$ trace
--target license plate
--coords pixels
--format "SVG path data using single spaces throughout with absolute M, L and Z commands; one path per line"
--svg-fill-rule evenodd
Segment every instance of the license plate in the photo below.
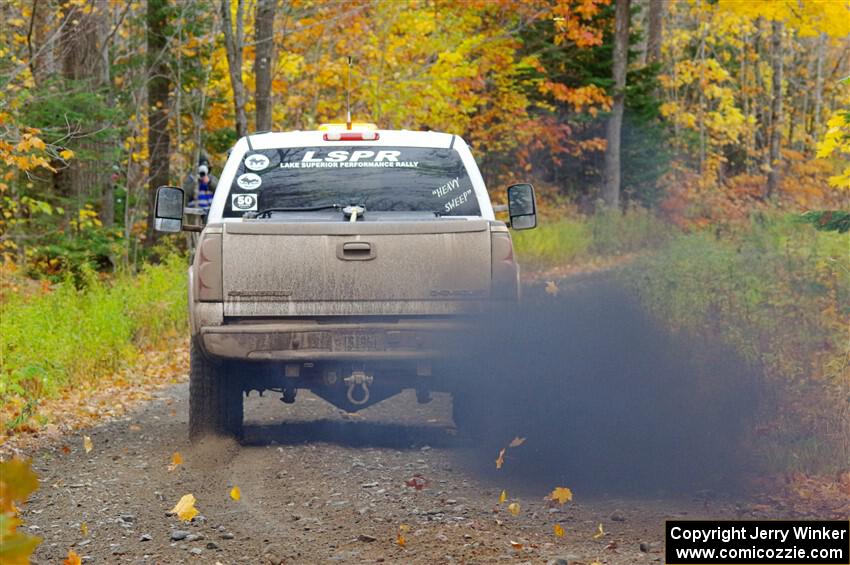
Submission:
M 335 334 L 333 338 L 334 348 L 335 351 L 379 351 L 379 342 L 378 335 L 371 333 L 345 333 L 343 334 Z

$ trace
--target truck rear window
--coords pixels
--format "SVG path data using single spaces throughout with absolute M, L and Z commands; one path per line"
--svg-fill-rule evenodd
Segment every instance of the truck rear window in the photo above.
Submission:
M 473 187 L 461 158 L 453 149 L 439 148 L 333 145 L 333 146 L 268 149 L 247 152 L 240 165 L 230 189 L 224 210 L 224 217 L 241 217 L 244 213 L 272 208 L 301 208 L 355 204 L 364 206 L 369 211 L 422 211 L 444 216 L 479 216 L 480 210 Z

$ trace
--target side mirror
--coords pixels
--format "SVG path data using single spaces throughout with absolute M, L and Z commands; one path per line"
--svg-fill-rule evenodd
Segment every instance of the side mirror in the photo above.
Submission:
M 517 230 L 530 229 L 536 227 L 537 223 L 536 216 L 536 204 L 533 186 L 530 184 L 516 184 L 508 187 L 508 210 L 512 228 Z
M 171 233 L 180 232 L 183 226 L 184 191 L 180 188 L 168 186 L 162 186 L 157 189 L 155 205 L 155 218 L 154 229 L 158 231 Z

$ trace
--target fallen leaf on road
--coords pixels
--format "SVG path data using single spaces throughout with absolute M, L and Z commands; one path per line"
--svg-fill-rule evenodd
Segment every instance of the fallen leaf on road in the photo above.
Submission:
M 602 538 L 605 534 L 602 524 L 603 523 L 599 523 L 597 527 L 597 532 L 593 535 L 593 539 L 598 539 Z
M 397 534 L 397 539 L 396 541 L 399 546 L 404 547 L 406 546 L 406 541 L 404 536 L 400 533 Z
M 79 555 L 73 550 L 69 550 L 67 558 L 63 561 L 63 565 L 81 565 L 81 559 Z
M 549 494 L 547 498 L 552 501 L 555 501 L 562 505 L 567 502 L 572 501 L 573 495 L 571 489 L 564 487 L 557 487 Z
M 177 515 L 180 520 L 188 522 L 192 520 L 199 512 L 194 506 L 196 499 L 192 494 L 185 494 L 170 512 Z
M 517 516 L 520 512 L 520 504 L 515 502 L 508 505 L 508 509 L 511 514 L 515 516 Z
M 134 432 L 141 431 L 141 427 L 137 425 L 134 424 L 129 426 L 129 430 Z
M 594 560 L 588 565 L 602 565 L 602 563 L 600 561 L 596 560 Z
M 545 288 L 546 293 L 552 296 L 557 296 L 560 290 L 557 285 L 554 281 L 547 281 Z
M 554 534 L 558 537 L 564 537 L 565 533 L 565 532 L 561 525 L 559 524 L 555 524 L 553 530 L 554 530 Z
M 509 447 L 512 447 L 510 448 L 521 446 L 526 440 L 526 438 L 517 436 L 510 442 Z
M 504 463 L 504 456 L 506 449 L 504 448 L 502 449 L 501 449 L 496 460 L 496 465 L 497 471 L 499 468 L 500 470 Z
M 239 487 L 238 486 L 234 486 L 231 490 L 229 494 L 231 499 L 235 501 L 239 501 L 241 498 L 241 491 Z
M 499 497 L 499 504 L 501 504 L 505 502 L 507 498 L 507 494 L 505 490 L 502 490 Z
M 168 471 L 174 471 L 177 467 L 183 463 L 183 458 L 179 452 L 175 452 L 172 456 L 171 463 L 168 467 Z
M 72 451 L 71 450 L 67 445 L 63 445 L 61 449 L 63 454 L 67 455 L 68 454 Z
M 510 543 L 512 547 L 516 550 L 520 550 L 523 548 L 523 544 L 512 540 L 511 539 Z
M 84 436 L 83 443 L 84 448 L 86 453 L 90 453 L 92 451 L 93 447 L 93 443 L 90 437 L 88 436 Z
M 83 537 L 88 537 L 88 533 L 89 531 L 88 526 L 86 522 L 82 522 L 80 525 L 80 531 Z
M 410 479 L 404 482 L 406 485 L 413 488 L 418 491 L 423 489 L 427 487 L 429 483 L 422 475 L 416 474 Z

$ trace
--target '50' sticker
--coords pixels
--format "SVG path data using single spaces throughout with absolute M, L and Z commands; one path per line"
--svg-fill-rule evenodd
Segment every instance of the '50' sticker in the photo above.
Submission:
M 231 194 L 231 206 L 234 211 L 257 211 L 257 194 Z

